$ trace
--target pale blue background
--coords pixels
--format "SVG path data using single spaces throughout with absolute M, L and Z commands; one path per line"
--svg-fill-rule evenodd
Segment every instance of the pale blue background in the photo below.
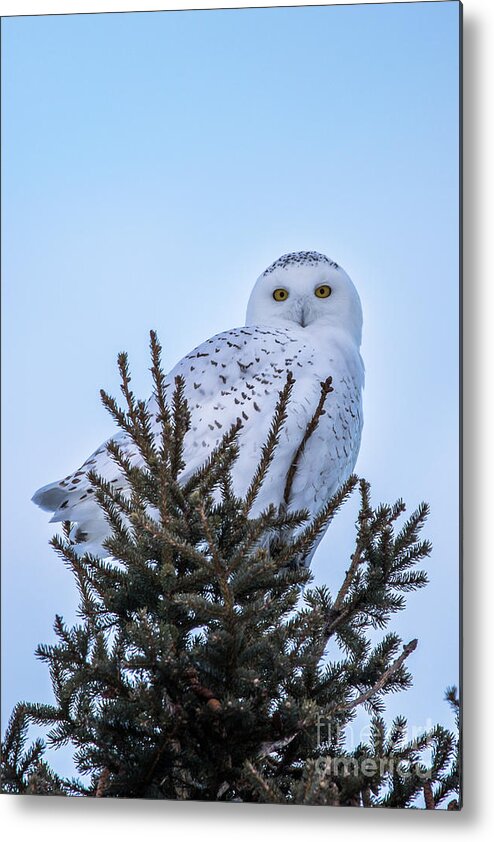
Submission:
M 250 288 L 257 275 L 282 252 L 304 249 L 322 250 L 344 266 L 360 290 L 364 310 L 365 424 L 357 471 L 371 481 L 375 502 L 403 497 L 411 508 L 425 498 L 433 508 L 426 534 L 434 543 L 428 588 L 411 596 L 408 610 L 393 624 L 406 640 L 419 636 L 419 647 L 408 662 L 416 680 L 412 691 L 389 698 L 388 714 L 405 713 L 416 728 L 451 720 L 442 699 L 445 687 L 458 679 L 458 2 L 199 12 L 28 17 L 3 20 L 3 680 L 4 721 L 17 699 L 51 699 L 48 669 L 32 656 L 38 642 L 51 640 L 55 612 L 74 622 L 77 595 L 72 578 L 47 544 L 53 530 L 46 515 L 29 503 L 34 489 L 73 470 L 113 429 L 98 399 L 100 386 L 116 393 L 115 356 L 121 348 L 130 351 L 136 392 L 146 397 L 150 388 L 147 349 L 149 327 L 159 329 L 167 368 L 207 336 L 242 323 Z M 337 586 L 346 565 L 355 510 L 350 506 L 326 536 L 312 564 L 317 582 Z M 72 770 L 67 753 L 55 763 L 62 772 Z

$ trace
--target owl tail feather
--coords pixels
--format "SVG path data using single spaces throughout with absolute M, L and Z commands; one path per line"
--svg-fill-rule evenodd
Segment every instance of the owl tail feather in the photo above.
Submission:
M 43 510 L 49 512 L 53 512 L 57 510 L 67 496 L 67 492 L 61 488 L 58 482 L 54 482 L 42 487 L 36 491 L 32 498 L 32 502 L 38 506 Z

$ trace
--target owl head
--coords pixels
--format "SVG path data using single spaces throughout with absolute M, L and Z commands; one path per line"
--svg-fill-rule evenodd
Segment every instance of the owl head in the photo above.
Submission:
M 260 275 L 252 291 L 247 307 L 246 324 L 284 326 L 295 324 L 306 330 L 332 331 L 336 328 L 349 333 L 352 340 L 360 347 L 362 330 L 362 307 L 356 288 L 347 274 L 339 265 L 322 254 L 313 251 L 290 253 L 279 258 Z

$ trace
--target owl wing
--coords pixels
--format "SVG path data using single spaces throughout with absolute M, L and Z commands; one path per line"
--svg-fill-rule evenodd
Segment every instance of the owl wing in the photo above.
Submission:
M 171 402 L 176 375 L 181 375 L 185 384 L 185 394 L 191 414 L 191 426 L 184 443 L 185 468 L 180 479 L 185 480 L 201 466 L 237 418 L 242 422 L 239 459 L 234 468 L 236 491 L 241 495 L 247 488 L 254 471 L 271 424 L 279 393 L 285 384 L 288 370 L 292 369 L 300 395 L 292 414 L 297 428 L 303 431 L 318 399 L 318 381 L 313 372 L 313 350 L 308 342 L 301 341 L 299 333 L 288 328 L 278 329 L 259 326 L 247 326 L 223 332 L 204 342 L 183 358 L 167 376 L 165 386 L 167 397 Z M 81 534 L 90 535 L 92 521 L 98 522 L 98 531 L 102 529 L 102 514 L 94 499 L 94 492 L 86 475 L 92 470 L 120 490 L 125 490 L 126 482 L 107 451 L 106 441 L 88 458 L 78 470 L 59 481 L 40 488 L 33 497 L 33 502 L 45 510 L 53 512 L 51 522 L 72 521 L 81 525 Z M 142 462 L 127 434 L 119 432 L 112 439 L 137 466 Z M 149 409 L 152 414 L 157 412 L 155 398 L 149 400 Z M 285 452 L 291 438 L 285 429 L 283 445 Z M 285 463 L 290 459 L 290 454 L 285 453 Z

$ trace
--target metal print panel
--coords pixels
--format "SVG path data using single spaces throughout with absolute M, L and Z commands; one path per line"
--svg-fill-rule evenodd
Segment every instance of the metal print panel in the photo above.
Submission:
M 459 543 L 460 91 L 461 3 L 448 1 L 407 3 L 3 18 L 2 23 L 4 386 L 4 615 L 2 791 L 16 794 L 451 810 L 460 809 Z

